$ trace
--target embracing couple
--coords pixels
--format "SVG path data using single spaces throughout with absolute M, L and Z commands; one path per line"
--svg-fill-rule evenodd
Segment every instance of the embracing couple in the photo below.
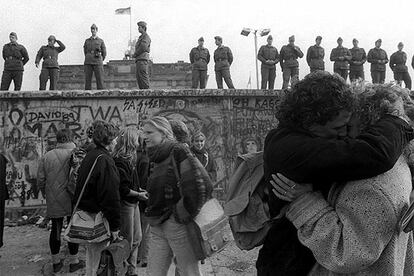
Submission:
M 412 163 L 410 142 L 414 137 L 409 116 L 413 114 L 414 105 L 407 91 L 397 86 L 387 85 L 361 85 L 350 88 L 340 76 L 318 71 L 307 76 L 284 95 L 277 114 L 280 125 L 266 136 L 264 151 L 264 174 L 269 186 L 268 200 L 270 215 L 278 218 L 272 226 L 260 251 L 257 266 L 258 275 L 335 275 L 339 274 L 358 275 L 414 275 L 413 234 L 406 234 L 399 227 L 401 218 L 408 207 L 412 185 L 410 167 Z

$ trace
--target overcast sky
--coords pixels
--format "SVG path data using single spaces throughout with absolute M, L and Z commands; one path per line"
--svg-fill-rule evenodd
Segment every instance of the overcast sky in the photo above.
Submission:
M 232 78 L 236 88 L 246 88 L 250 73 L 252 77 L 252 86 L 255 87 L 255 74 L 254 43 L 253 36 L 246 37 L 239 34 L 243 27 L 257 28 L 270 28 L 274 39 L 274 45 L 280 50 L 281 46 L 287 43 L 288 37 L 293 34 L 296 36 L 296 43 L 306 55 L 307 48 L 314 44 L 315 37 L 320 34 L 323 38 L 322 45 L 325 49 L 325 63 L 327 71 L 332 71 L 332 63 L 328 60 L 331 49 L 336 46 L 336 40 L 340 35 L 344 40 L 343 46 L 351 48 L 353 37 L 358 38 L 361 46 L 367 51 L 373 47 L 375 39 L 382 38 L 384 48 L 390 56 L 396 49 L 399 41 L 403 41 L 409 58 L 410 71 L 412 75 L 411 59 L 414 52 L 414 26 L 412 22 L 414 2 L 407 0 L 387 0 L 367 1 L 357 0 L 339 1 L 317 0 L 258 0 L 254 1 L 236 0 L 148 0 L 132 1 L 120 0 L 114 1 L 92 0 L 0 0 L 0 44 L 9 43 L 8 34 L 13 31 L 17 33 L 19 42 L 27 48 L 30 59 L 25 68 L 22 90 L 37 90 L 39 70 L 34 65 L 35 57 L 39 48 L 47 43 L 47 37 L 52 33 L 68 47 L 59 56 L 59 64 L 82 64 L 84 59 L 82 47 L 85 39 L 90 36 L 90 25 L 95 22 L 99 29 L 98 36 L 105 40 L 108 53 L 107 60 L 122 59 L 129 37 L 129 15 L 115 15 L 114 11 L 118 8 L 132 7 L 132 37 L 138 37 L 136 22 L 142 19 L 148 23 L 148 32 L 152 40 L 151 57 L 155 63 L 187 61 L 189 52 L 201 35 L 205 38 L 205 45 L 212 55 L 216 47 L 213 38 L 217 34 L 223 37 L 223 44 L 230 47 L 234 55 L 234 62 L 231 68 Z M 210 63 L 208 88 L 216 87 L 214 76 L 214 64 Z M 304 58 L 300 62 L 300 77 L 310 72 Z M 277 66 L 276 88 L 280 88 L 282 80 L 280 66 Z M 365 65 L 365 76 L 370 81 L 369 65 Z M 392 79 L 392 71 L 387 66 L 387 81 Z M 258 38 L 259 46 L 266 42 L 266 37 Z M 0 70 L 3 71 L 3 62 L 0 63 Z

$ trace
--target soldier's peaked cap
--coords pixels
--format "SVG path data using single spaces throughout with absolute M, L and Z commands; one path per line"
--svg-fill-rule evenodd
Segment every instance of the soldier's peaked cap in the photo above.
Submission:
M 12 36 L 16 37 L 17 40 L 17 35 L 15 32 L 11 32 L 10 35 L 11 36 Z
M 266 38 L 272 40 L 273 40 L 273 39 L 272 35 L 270 35 Z
M 316 39 L 317 40 L 322 40 L 322 37 L 321 36 L 317 36 Z
M 139 21 L 138 23 L 137 21 L 137 25 L 143 27 L 147 28 L 145 27 L 147 27 L 147 23 L 143 21 Z
M 382 39 L 380 38 L 381 39 L 377 39 L 375 43 L 380 42 L 378 43 L 382 43 Z
M 220 36 L 215 36 L 214 39 L 217 40 L 221 41 L 222 43 L 222 37 Z
M 96 24 L 92 24 L 90 28 L 93 29 L 94 29 L 98 30 L 98 26 L 97 28 Z
M 295 36 L 293 35 L 289 37 L 289 41 L 294 41 L 295 40 Z
M 201 37 L 197 40 L 200 41 L 204 41 L 204 39 L 205 38 Z
M 338 37 L 337 41 L 342 41 L 344 40 L 340 37 Z
M 399 42 L 398 45 L 399 46 L 404 46 L 403 42 Z

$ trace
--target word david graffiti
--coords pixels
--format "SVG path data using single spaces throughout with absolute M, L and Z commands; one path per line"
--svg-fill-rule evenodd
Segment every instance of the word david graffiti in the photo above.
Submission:
M 37 172 L 39 159 L 56 145 L 56 132 L 62 128 L 69 128 L 72 132 L 76 143 L 82 143 L 85 138 L 85 130 L 96 120 L 104 120 L 115 124 L 120 127 L 133 126 L 140 127 L 145 119 L 158 115 L 183 121 L 192 133 L 199 130 L 205 133 L 207 138 L 206 145 L 218 166 L 218 180 L 215 187 L 217 196 L 223 199 L 235 156 L 244 152 L 243 142 L 247 139 L 255 139 L 261 146 L 268 131 L 278 124 L 273 114 L 279 99 L 277 93 L 264 95 L 257 91 L 253 92 L 237 90 L 229 94 L 214 90 L 206 94 L 195 90 L 175 92 L 171 97 L 166 91 L 158 91 L 143 94 L 139 91 L 118 91 L 102 92 L 94 95 L 84 92 L 74 95 L 70 92 L 53 97 L 47 97 L 50 93 L 39 97 L 40 91 L 32 94 L 26 92 L 24 96 L 15 96 L 8 98 L 7 93 L 0 95 L 0 150 L 6 155 L 10 162 L 7 169 L 6 179 L 11 198 L 7 203 L 8 207 L 32 206 L 46 203 L 44 196 L 37 186 Z

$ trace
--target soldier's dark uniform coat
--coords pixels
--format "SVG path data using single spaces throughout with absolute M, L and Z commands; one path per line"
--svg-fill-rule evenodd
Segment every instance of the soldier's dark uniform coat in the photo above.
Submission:
M 408 67 L 406 66 L 407 56 L 405 52 L 403 51 L 397 51 L 390 56 L 390 60 L 389 65 L 394 74 L 394 78 L 400 85 L 402 81 L 404 81 L 406 88 L 411 89 L 411 78 L 408 72 Z
M 210 61 L 210 54 L 207 48 L 198 46 L 192 49 L 189 54 L 190 62 L 192 65 L 192 88 L 198 88 L 198 85 L 200 85 L 200 89 L 204 89 L 206 87 L 207 71 L 207 66 Z
M 234 89 L 234 87 L 231 79 L 230 70 L 230 65 L 232 64 L 233 60 L 233 55 L 229 47 L 221 45 L 221 46 L 216 49 L 214 53 L 215 68 L 216 80 L 218 88 L 221 89 L 223 88 L 223 78 L 228 88 L 233 89 Z
M 136 62 L 136 76 L 139 89 L 149 89 L 149 57 L 151 42 L 149 35 L 145 32 L 140 35 L 135 46 L 135 51 L 133 56 Z
M 23 76 L 24 66 L 29 60 L 29 57 L 26 48 L 20 44 L 11 42 L 4 45 L 2 53 L 3 57 L 5 61 L 4 65 L 4 69 L 2 77 L 0 90 L 8 90 L 12 80 L 13 80 L 14 84 L 14 90 L 18 92 L 21 88 Z
M 317 70 L 325 70 L 325 66 L 324 61 L 325 52 L 323 47 L 317 45 L 313 45 L 308 48 L 306 59 L 308 64 L 310 68 L 310 71 L 313 72 Z
M 364 49 L 359 47 L 354 47 L 350 49 L 351 55 L 351 60 L 349 61 L 350 65 L 350 71 L 349 75 L 351 82 L 356 80 L 360 78 L 360 79 L 364 80 L 364 64 L 366 61 L 366 53 Z
M 283 82 L 282 89 L 288 88 L 290 78 L 293 86 L 298 80 L 299 72 L 299 64 L 297 60 L 298 58 L 302 58 L 304 55 L 298 46 L 292 46 L 289 44 L 284 46 L 283 46 L 280 52 L 280 65 L 282 69 L 283 73 Z
M 98 37 L 91 37 L 86 39 L 84 45 L 84 49 L 85 59 L 84 63 L 85 71 L 85 90 L 91 90 L 92 76 L 94 72 L 96 80 L 97 85 L 97 89 L 103 89 L 104 85 L 103 84 L 103 78 L 104 74 L 103 67 L 103 61 L 107 55 L 106 48 L 104 41 Z
M 36 58 L 35 63 L 38 64 L 42 58 L 43 60 L 41 73 L 39 77 L 40 82 L 40 86 L 39 90 L 45 90 L 47 81 L 50 77 L 50 90 L 55 90 L 58 79 L 59 72 L 58 55 L 61 52 L 65 50 L 65 46 L 60 40 L 56 40 L 59 46 L 58 47 L 46 45 L 41 47 L 38 52 Z
M 352 58 L 351 53 L 348 49 L 342 46 L 338 46 L 338 47 L 332 49 L 330 57 L 330 61 L 334 61 L 334 72 L 342 76 L 345 80 L 348 78 L 349 68 L 349 61 Z
M 260 47 L 257 58 L 262 62 L 261 67 L 261 77 L 262 75 L 261 89 L 266 89 L 267 85 L 267 83 L 269 84 L 268 88 L 270 89 L 274 89 L 274 85 L 276 74 L 276 65 L 279 61 L 279 55 L 278 51 L 275 46 L 269 45 L 264 45 Z M 268 59 L 272 62 L 271 64 L 267 63 Z
M 367 56 L 367 61 L 372 64 L 371 65 L 371 69 L 372 83 L 384 83 L 385 79 L 386 69 L 386 63 L 388 63 L 388 59 L 387 54 L 383 49 L 374 47 L 376 48 L 374 48 L 370 49 Z

